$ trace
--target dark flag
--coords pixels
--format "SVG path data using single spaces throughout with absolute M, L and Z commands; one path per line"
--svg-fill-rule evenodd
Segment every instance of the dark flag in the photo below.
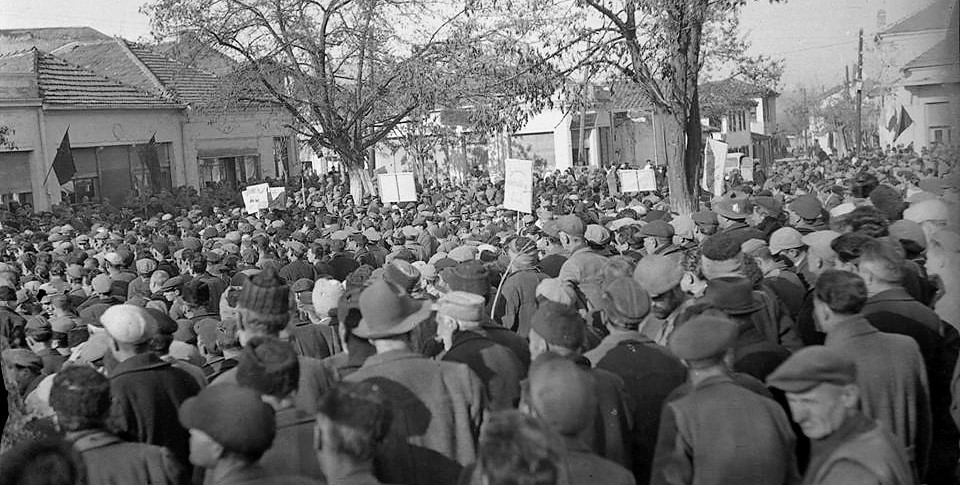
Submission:
M 908 127 L 912 125 L 912 119 L 909 115 L 905 108 L 901 106 L 899 121 L 897 127 L 896 133 L 894 139 L 898 138 Z
M 76 172 L 76 169 L 69 138 L 69 127 L 65 133 L 52 165 L 52 169 L 55 173 L 60 185 L 63 185 L 71 180 Z
M 147 143 L 138 146 L 138 153 L 141 161 L 148 172 L 149 176 L 150 189 L 155 193 L 159 191 L 161 187 L 161 170 L 157 153 L 157 145 L 154 134 Z

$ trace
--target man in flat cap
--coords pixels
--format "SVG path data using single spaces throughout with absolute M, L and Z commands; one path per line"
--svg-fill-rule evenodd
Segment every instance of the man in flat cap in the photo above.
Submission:
M 558 278 L 576 284 L 588 300 L 588 310 L 593 311 L 599 309 L 603 270 L 607 259 L 593 250 L 584 238 L 586 227 L 582 219 L 575 215 L 566 215 L 558 218 L 557 225 L 560 242 L 567 253 L 568 257 L 561 267 Z
M 673 244 L 673 239 L 675 232 L 674 228 L 669 222 L 659 219 L 650 222 L 640 228 L 635 237 L 639 237 L 643 239 L 643 244 L 645 255 L 656 255 L 667 256 L 674 255 L 678 258 L 682 250 L 680 246 Z
M 807 437 L 811 439 L 811 456 L 805 472 L 804 484 L 816 485 L 839 484 L 863 484 L 900 485 L 916 483 L 911 471 L 906 452 L 896 438 L 883 426 L 862 414 L 859 409 L 860 389 L 857 384 L 857 367 L 853 360 L 838 351 L 822 346 L 810 346 L 796 352 L 767 378 L 767 384 L 785 392 L 793 418 Z
M 576 310 L 565 304 L 544 300 L 532 318 L 529 336 L 531 357 L 535 359 L 545 353 L 552 353 L 573 361 L 582 370 L 586 371 L 593 382 L 597 400 L 596 418 L 581 434 L 581 439 L 598 454 L 627 468 L 632 469 L 631 436 L 633 421 L 633 412 L 629 405 L 624 382 L 621 377 L 605 369 L 591 367 L 590 362 L 581 354 L 586 331 L 586 323 Z
M 677 329 L 670 340 L 670 350 L 687 364 L 689 380 L 685 394 L 678 397 L 676 390 L 663 408 L 658 434 L 651 484 L 711 483 L 732 485 L 740 483 L 780 485 L 796 482 L 797 474 L 794 451 L 795 438 L 784 410 L 771 398 L 748 389 L 735 380 L 728 369 L 726 361 L 732 360 L 732 353 L 738 330 L 737 324 L 729 319 L 699 315 Z
M 752 209 L 752 205 L 747 198 L 725 198 L 714 203 L 714 208 L 718 216 L 719 230 L 718 234 L 730 234 L 736 241 L 737 245 L 741 244 L 747 240 L 754 238 L 764 239 L 764 235 L 761 231 L 747 224 L 746 220 Z
M 649 483 L 660 410 L 668 394 L 686 380 L 686 371 L 682 363 L 665 348 L 655 343 L 638 330 L 649 316 L 651 306 L 649 296 L 636 280 L 624 276 L 606 283 L 601 295 L 602 318 L 609 332 L 596 348 L 584 354 L 595 366 L 612 372 L 623 378 L 634 409 L 634 429 L 632 434 L 633 470 L 638 483 Z
M 155 353 L 150 351 L 150 344 L 157 327 L 157 321 L 143 308 L 125 304 L 109 307 L 99 319 L 111 341 L 110 350 L 117 363 L 109 372 L 112 402 L 111 417 L 119 436 L 125 439 L 168 447 L 182 464 L 187 464 L 189 451 L 187 432 L 176 422 L 177 410 L 183 401 L 199 392 L 201 386 L 190 374 L 164 361 Z
M 276 432 L 276 420 L 274 411 L 269 404 L 263 402 L 257 392 L 234 384 L 207 387 L 196 396 L 185 401 L 179 409 L 179 422 L 190 431 L 190 463 L 195 466 L 205 468 L 208 476 L 207 482 L 211 485 L 238 485 L 247 484 L 270 485 L 307 485 L 315 482 L 303 477 L 272 472 L 259 465 L 260 459 L 273 443 Z

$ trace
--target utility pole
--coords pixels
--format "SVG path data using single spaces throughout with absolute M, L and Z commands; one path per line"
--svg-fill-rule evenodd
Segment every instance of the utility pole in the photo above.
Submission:
M 862 27 L 859 31 L 858 54 L 857 77 L 857 87 L 856 100 L 857 104 L 856 141 L 856 150 L 857 156 L 861 156 L 862 144 L 862 97 L 863 77 L 862 73 L 863 67 L 863 30 Z

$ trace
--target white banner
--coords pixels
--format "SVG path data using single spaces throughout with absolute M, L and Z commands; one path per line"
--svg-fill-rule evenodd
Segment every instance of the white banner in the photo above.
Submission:
M 655 172 L 651 167 L 638 170 L 619 170 L 618 173 L 620 179 L 621 193 L 634 193 L 646 191 L 654 191 L 657 189 Z
M 269 208 L 270 198 L 270 188 L 267 182 L 266 183 L 249 186 L 242 192 L 245 210 L 249 214 L 254 214 L 260 210 Z
M 381 201 L 384 203 L 407 202 L 417 201 L 417 191 L 413 173 L 409 172 L 401 172 L 399 173 L 392 173 L 378 174 L 378 182 Z
M 744 181 L 749 182 L 754 182 L 754 169 L 755 163 L 753 159 L 749 157 L 744 157 L 740 163 L 740 169 L 741 175 Z
M 503 207 L 507 209 L 525 213 L 532 213 L 533 183 L 533 162 L 528 160 L 510 159 L 504 160 L 504 194 Z
M 719 196 L 723 194 L 724 188 L 724 168 L 728 150 L 728 146 L 726 143 L 711 139 L 707 139 L 707 153 L 710 155 L 707 160 L 711 158 L 713 168 L 712 175 L 712 192 L 714 196 Z

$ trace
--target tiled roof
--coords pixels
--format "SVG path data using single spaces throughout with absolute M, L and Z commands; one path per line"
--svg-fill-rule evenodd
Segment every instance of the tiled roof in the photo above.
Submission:
M 177 108 L 182 107 L 176 103 L 71 64 L 53 55 L 44 53 L 35 48 L 9 57 L 0 58 L 0 64 L 13 65 L 15 61 L 19 67 L 32 66 L 22 72 L 36 72 L 41 99 L 46 104 L 67 107 L 100 108 Z
M 0 52 L 11 52 L 29 49 L 35 47 L 44 52 L 49 52 L 66 44 L 74 42 L 91 42 L 109 40 L 110 37 L 90 27 L 58 27 L 53 28 L 5 29 L 0 29 Z
M 940 66 L 960 63 L 960 52 L 957 41 L 958 36 L 957 31 L 953 31 L 944 39 L 922 54 L 905 65 L 903 70 L 918 68 Z
M 203 104 L 217 91 L 220 80 L 216 75 L 169 58 L 147 47 L 137 44 L 124 41 L 130 50 L 153 74 L 162 84 L 175 93 L 178 99 L 191 104 Z
M 929 30 L 945 29 L 949 27 L 952 18 L 958 14 L 957 0 L 934 0 L 934 1 L 910 15 L 895 23 L 881 32 L 881 35 L 915 32 Z
M 50 52 L 54 55 L 80 67 L 98 73 L 148 92 L 162 93 L 163 89 L 135 60 L 128 52 L 120 40 L 112 38 L 104 41 L 89 43 L 72 43 Z

